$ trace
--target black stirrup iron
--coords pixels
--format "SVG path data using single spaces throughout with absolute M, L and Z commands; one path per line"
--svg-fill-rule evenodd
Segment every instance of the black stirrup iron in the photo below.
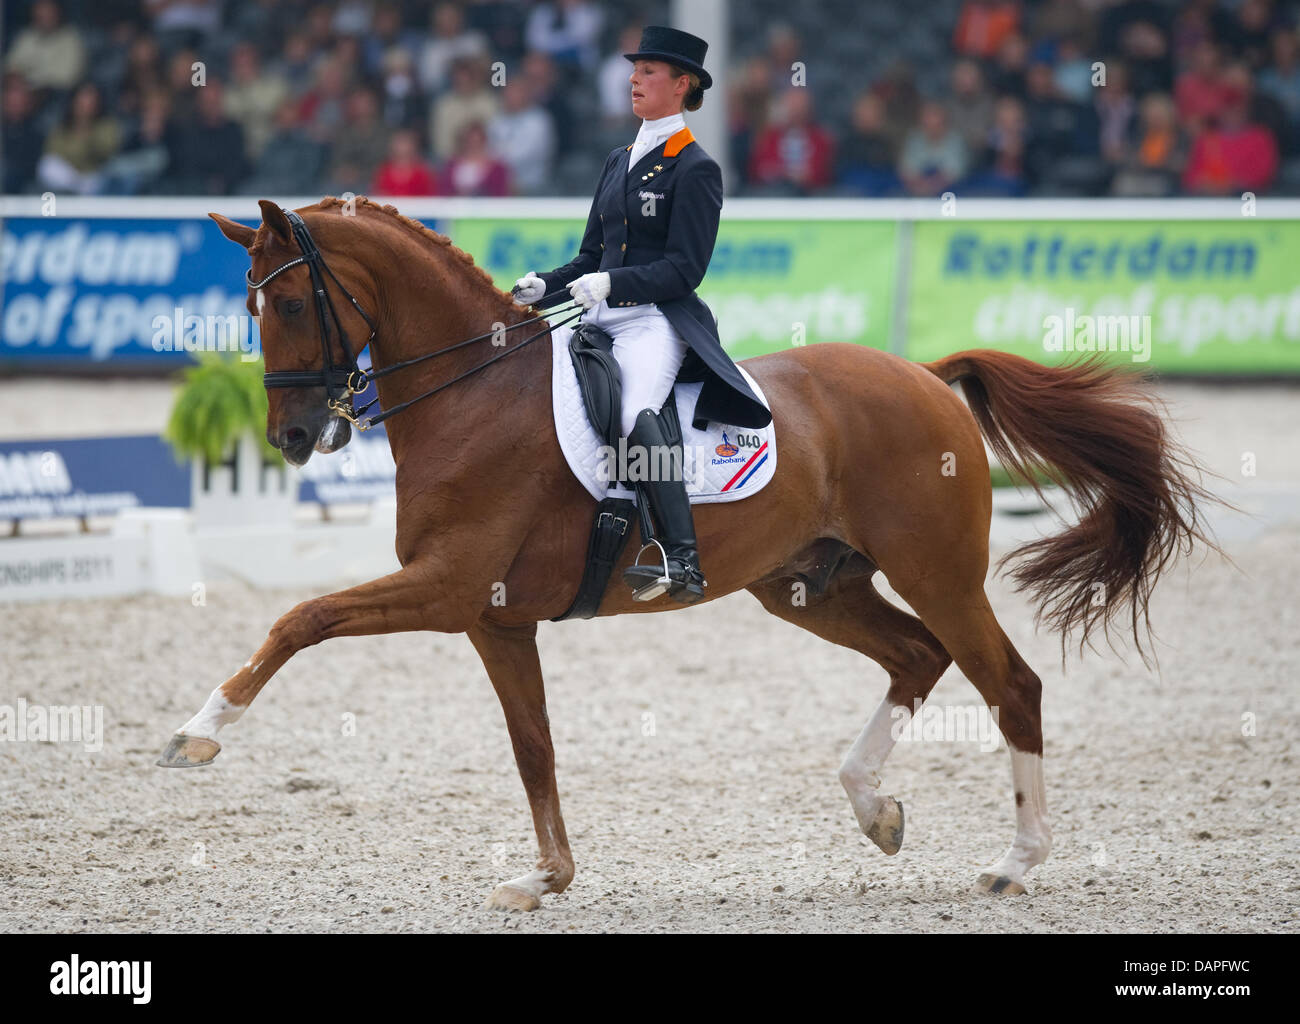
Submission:
M 576 304 L 563 306 L 555 312 L 569 315 L 492 358 L 416 397 L 373 416 L 360 419 L 378 400 L 377 396 L 359 409 L 353 409 L 352 398 L 361 393 L 374 381 L 391 373 L 477 342 L 498 336 L 499 331 L 491 331 L 423 355 L 378 369 L 361 370 L 356 357 L 375 340 L 377 329 L 375 322 L 329 268 L 301 216 L 294 211 L 282 209 L 289 222 L 302 255 L 275 269 L 260 281 L 253 281 L 250 267 L 245 276 L 249 287 L 256 291 L 281 274 L 303 264 L 310 272 L 321 342 L 322 365 L 320 370 L 273 371 L 264 373 L 264 388 L 325 387 L 328 409 L 363 431 L 481 370 L 539 338 L 581 316 L 584 310 Z M 354 354 L 325 282 L 326 273 L 369 327 L 369 338 Z M 335 325 L 344 362 L 335 363 L 330 336 L 330 322 Z M 536 316 L 505 327 L 505 332 L 544 320 L 545 316 Z M 539 302 L 561 295 L 562 289 L 544 296 Z

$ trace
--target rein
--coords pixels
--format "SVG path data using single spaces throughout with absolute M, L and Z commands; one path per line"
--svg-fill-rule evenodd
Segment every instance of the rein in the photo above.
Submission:
M 358 350 L 357 355 L 374 341 L 377 329 L 375 322 L 329 268 L 301 216 L 294 211 L 284 210 L 303 255 L 275 269 L 260 281 L 253 281 L 250 268 L 245 275 L 247 285 L 256 291 L 287 270 L 304 264 L 309 268 L 321 338 L 322 366 L 319 370 L 265 372 L 264 388 L 312 387 L 325 386 L 328 409 L 364 431 L 519 350 L 543 335 L 580 317 L 584 310 L 576 303 L 561 307 L 557 312 L 571 314 L 499 354 L 424 393 L 373 416 L 360 419 L 378 400 L 377 396 L 359 409 L 353 409 L 352 399 L 381 377 L 502 333 L 494 330 L 423 355 L 378 369 L 362 370 L 358 364 L 324 280 L 326 273 L 370 328 L 369 338 Z M 335 324 L 345 363 L 334 363 L 330 337 L 330 321 Z M 543 314 L 502 328 L 507 331 L 547 319 Z M 560 288 L 537 301 L 542 302 L 564 292 Z

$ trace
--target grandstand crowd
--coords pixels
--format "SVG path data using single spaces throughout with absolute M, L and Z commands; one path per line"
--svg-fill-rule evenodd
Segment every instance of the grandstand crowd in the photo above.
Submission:
M 416 3 L 403 0 L 38 0 L 4 6 L 3 191 L 125 195 L 295 195 L 361 193 L 389 196 L 588 195 L 608 150 L 635 137 L 624 53 L 635 49 L 644 23 L 668 23 L 667 2 L 565 0 Z M 817 0 L 811 5 L 737 2 L 732 9 L 729 73 L 704 102 L 726 103 L 733 195 L 934 196 L 950 190 L 963 195 L 1167 195 L 1300 194 L 1300 38 L 1296 3 L 1276 0 L 937 0 L 928 6 L 881 0 Z

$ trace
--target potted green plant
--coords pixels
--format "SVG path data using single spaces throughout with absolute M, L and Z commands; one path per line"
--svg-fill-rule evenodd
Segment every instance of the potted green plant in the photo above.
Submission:
M 262 381 L 263 367 L 261 360 L 249 361 L 237 353 L 199 352 L 196 365 L 185 370 L 164 435 L 179 458 L 190 460 L 192 468 L 192 506 L 199 525 L 243 525 L 267 521 L 271 516 L 291 516 L 298 490 L 298 475 L 289 473 L 279 453 L 265 441 L 268 400 Z

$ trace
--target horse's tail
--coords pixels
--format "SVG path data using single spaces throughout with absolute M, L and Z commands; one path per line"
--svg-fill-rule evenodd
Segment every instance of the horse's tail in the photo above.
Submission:
M 990 350 L 966 350 L 923 366 L 946 383 L 962 381 L 967 402 L 988 444 L 1005 468 L 1040 491 L 1039 474 L 1059 484 L 1079 508 L 1079 522 L 1062 533 L 1030 542 L 1006 555 L 999 564 L 1023 559 L 1010 574 L 1020 589 L 1028 588 L 1038 603 L 1038 617 L 1061 632 L 1063 647 L 1070 632 L 1079 627 L 1081 649 L 1096 625 L 1106 634 L 1116 618 L 1127 617 L 1138 652 L 1143 654 L 1138 623 L 1150 637 L 1148 604 L 1152 587 L 1175 556 L 1198 540 L 1217 550 L 1207 537 L 1200 503 L 1217 500 L 1192 478 L 1200 471 L 1188 454 L 1166 435 L 1162 403 L 1145 388 L 1143 376 L 1105 365 L 1099 356 L 1066 366 L 1044 366 L 1021 357 Z

